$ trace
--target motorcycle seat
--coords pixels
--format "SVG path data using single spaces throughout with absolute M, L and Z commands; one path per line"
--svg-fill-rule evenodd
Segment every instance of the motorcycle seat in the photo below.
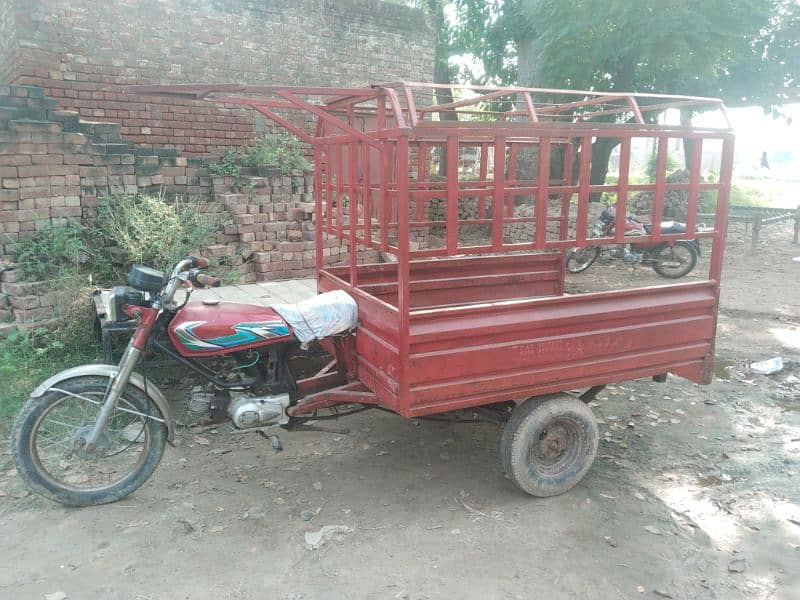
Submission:
M 291 327 L 295 335 L 301 343 L 305 344 L 316 339 L 320 339 L 356 328 L 358 321 L 358 308 L 354 299 L 348 294 L 342 290 L 334 290 L 294 304 L 277 304 L 271 306 Z
M 687 230 L 685 225 L 686 224 L 671 220 L 669 221 L 661 221 L 661 234 L 668 234 L 683 233 Z M 652 232 L 652 224 L 644 224 L 645 231 L 649 234 Z

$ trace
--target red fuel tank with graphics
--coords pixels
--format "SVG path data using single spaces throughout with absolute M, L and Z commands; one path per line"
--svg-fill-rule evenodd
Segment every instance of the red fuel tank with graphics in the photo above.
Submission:
M 181 355 L 191 357 L 221 355 L 295 339 L 292 330 L 283 318 L 273 309 L 262 306 L 224 302 L 216 304 L 189 304 L 178 312 L 168 326 L 168 333 L 174 346 Z

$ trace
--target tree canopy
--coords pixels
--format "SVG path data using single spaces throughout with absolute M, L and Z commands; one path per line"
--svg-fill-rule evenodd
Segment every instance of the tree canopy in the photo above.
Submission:
M 720 97 L 730 105 L 758 105 L 768 108 L 800 100 L 800 4 L 794 0 L 706 0 L 702 2 L 683 0 L 569 0 L 427 0 L 439 8 L 439 14 L 455 17 L 438 21 L 446 28 L 441 51 L 451 56 L 469 52 L 482 67 L 481 77 L 466 69 L 460 76 L 489 83 L 529 85 L 583 89 L 670 93 Z

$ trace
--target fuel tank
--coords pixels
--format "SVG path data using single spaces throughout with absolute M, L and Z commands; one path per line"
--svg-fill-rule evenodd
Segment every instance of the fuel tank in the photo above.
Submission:
M 282 342 L 294 339 L 294 335 L 290 327 L 279 314 L 270 308 L 256 305 L 221 302 L 217 304 L 191 303 L 179 311 L 168 326 L 168 334 L 176 350 L 183 356 L 192 357 L 220 355 Z

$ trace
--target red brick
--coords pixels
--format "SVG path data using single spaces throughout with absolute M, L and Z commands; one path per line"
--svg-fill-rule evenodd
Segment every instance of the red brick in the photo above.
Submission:
M 21 178 L 30 177 L 45 176 L 49 176 L 49 167 L 46 165 L 38 165 L 34 166 L 20 166 L 18 169 L 20 179 Z
M 50 194 L 50 190 L 49 186 L 47 187 L 42 187 L 24 188 L 20 190 L 20 199 L 35 198 L 48 196 Z
M 34 295 L 32 296 L 10 296 L 10 302 L 12 306 L 16 309 L 34 309 L 40 306 L 39 297 Z
M 28 309 L 17 309 L 14 311 L 17 322 L 26 322 L 44 320 L 51 318 L 53 315 L 53 311 L 52 307 L 40 307 L 27 310 Z
M 36 155 L 32 156 L 32 164 L 37 165 L 64 164 L 63 155 L 59 154 L 46 154 L 42 155 Z

